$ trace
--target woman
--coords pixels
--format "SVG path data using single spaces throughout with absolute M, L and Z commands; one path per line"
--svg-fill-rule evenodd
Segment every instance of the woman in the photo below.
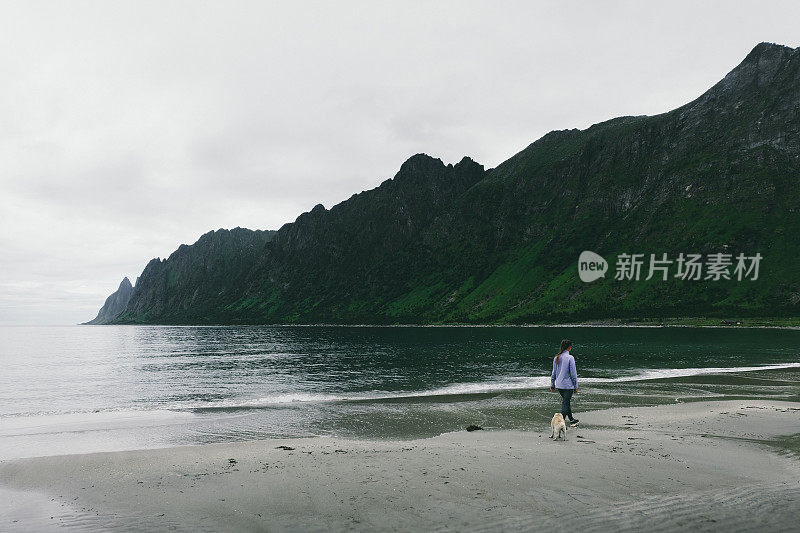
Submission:
M 558 390 L 562 398 L 562 404 L 561 413 L 565 420 L 569 418 L 572 427 L 576 427 L 579 421 L 573 417 L 570 403 L 573 393 L 577 393 L 577 375 L 574 357 L 569 353 L 572 345 L 570 340 L 564 339 L 561 343 L 561 347 L 560 352 L 554 357 L 550 391 Z

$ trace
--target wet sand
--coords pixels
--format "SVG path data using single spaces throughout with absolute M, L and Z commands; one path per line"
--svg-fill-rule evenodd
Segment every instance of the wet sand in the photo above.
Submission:
M 439 530 L 476 531 L 536 530 L 547 527 L 576 528 L 581 531 L 660 530 L 790 530 L 800 521 L 800 403 L 743 400 L 615 409 L 581 413 L 581 427 L 569 430 L 567 442 L 551 442 L 549 427 L 537 432 L 485 431 L 450 433 L 433 438 L 407 441 L 377 441 L 324 438 L 249 441 L 176 448 L 21 459 L 0 463 L 0 485 L 12 495 L 0 517 L 1 530 L 36 531 L 51 523 L 85 530 L 216 531 L 435 531 Z

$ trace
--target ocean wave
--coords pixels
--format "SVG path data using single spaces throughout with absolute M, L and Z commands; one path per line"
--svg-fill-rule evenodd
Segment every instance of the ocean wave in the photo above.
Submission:
M 49 430 L 55 425 L 67 428 L 99 428 L 169 424 L 176 422 L 175 417 L 190 416 L 194 412 L 237 410 L 289 407 L 295 405 L 344 402 L 398 401 L 451 396 L 463 396 L 501 393 L 505 391 L 545 389 L 550 385 L 549 375 L 539 376 L 512 376 L 492 379 L 480 382 L 455 383 L 418 391 L 376 391 L 338 394 L 307 392 L 280 393 L 254 398 L 234 398 L 222 400 L 179 402 L 147 406 L 137 409 L 130 406 L 92 411 L 75 411 L 60 413 L 21 413 L 1 416 L 0 436 L 20 432 L 35 432 L 39 429 Z M 800 368 L 800 362 L 755 366 L 686 368 L 646 369 L 632 371 L 628 374 L 612 377 L 579 377 L 579 386 L 595 384 L 635 382 L 716 374 L 741 373 L 794 368 Z
M 354 402 L 412 399 L 417 398 L 499 393 L 504 391 L 546 388 L 550 385 L 550 376 L 536 376 L 534 377 L 511 377 L 475 383 L 458 383 L 420 391 L 378 391 L 367 393 L 332 394 L 314 393 L 295 393 L 277 394 L 251 399 L 236 399 L 188 404 L 174 405 L 174 409 L 209 410 L 242 409 L 309 403 Z M 800 368 L 800 362 L 757 366 L 688 368 L 678 369 L 644 369 L 632 374 L 608 378 L 597 377 L 579 378 L 579 385 L 590 384 L 633 382 L 717 374 L 748 372 L 794 368 Z

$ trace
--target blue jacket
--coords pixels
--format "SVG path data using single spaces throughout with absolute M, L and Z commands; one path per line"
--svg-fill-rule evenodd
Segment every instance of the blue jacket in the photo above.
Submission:
M 577 389 L 577 372 L 574 357 L 567 351 L 561 353 L 557 363 L 555 357 L 553 361 L 553 368 L 551 376 L 551 386 L 560 389 Z

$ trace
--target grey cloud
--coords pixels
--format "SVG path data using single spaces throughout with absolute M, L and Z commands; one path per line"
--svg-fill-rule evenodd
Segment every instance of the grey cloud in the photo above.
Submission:
M 451 163 L 467 155 L 491 168 L 550 130 L 586 126 L 618 115 L 659 113 L 689 101 L 723 76 L 760 40 L 798 46 L 795 22 L 800 12 L 795 2 L 678 2 L 655 4 L 648 2 L 559 3 L 548 2 L 338 2 L 334 3 L 192 2 L 34 2 L 0 4 L 0 67 L 4 76 L 0 96 L 0 323 L 73 323 L 90 319 L 125 274 L 133 280 L 150 258 L 167 255 L 182 243 L 191 243 L 208 230 L 223 227 L 277 228 L 320 202 L 329 207 L 392 176 L 406 157 L 422 151 Z

